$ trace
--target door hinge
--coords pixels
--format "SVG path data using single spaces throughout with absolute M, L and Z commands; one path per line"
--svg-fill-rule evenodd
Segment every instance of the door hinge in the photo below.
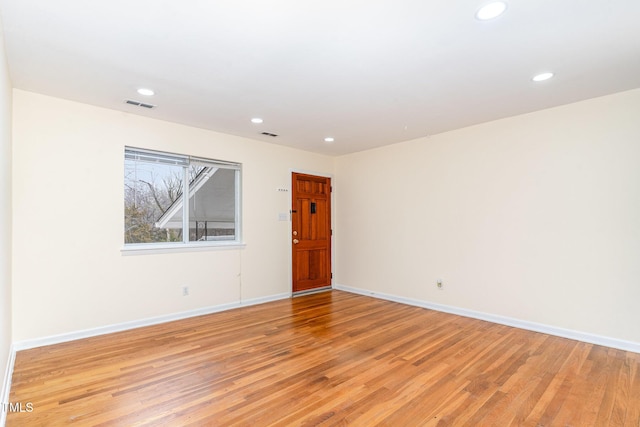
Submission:
M 330 187 L 330 192 L 334 191 L 333 190 L 333 188 L 331 185 Z
M 330 233 L 330 235 L 333 236 L 333 231 L 331 228 Z
M 333 273 L 331 273 L 331 279 L 333 279 Z

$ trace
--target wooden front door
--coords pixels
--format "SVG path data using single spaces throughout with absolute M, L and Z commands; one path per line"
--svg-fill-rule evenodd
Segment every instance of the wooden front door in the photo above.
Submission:
M 293 292 L 297 292 L 331 286 L 331 178 L 297 173 L 292 173 L 292 264 Z

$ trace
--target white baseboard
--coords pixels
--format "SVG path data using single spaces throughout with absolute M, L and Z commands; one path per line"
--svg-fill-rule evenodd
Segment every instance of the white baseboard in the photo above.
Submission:
M 334 289 L 391 301 L 438 311 L 487 321 L 499 324 L 561 337 L 636 353 L 640 353 L 640 343 L 612 338 L 583 332 L 566 329 L 548 325 L 497 315 L 445 305 L 382 293 L 337 284 L 333 284 Z
M 9 403 L 10 391 L 11 387 L 13 370 L 15 361 L 16 351 L 13 345 L 11 345 L 9 351 L 9 356 L 5 372 L 2 388 L 0 391 L 0 404 Z M 3 407 L 0 411 L 0 426 L 5 426 L 6 422 L 7 411 Z
M 244 300 L 236 302 L 224 304 L 160 316 L 115 324 L 51 336 L 15 342 L 12 345 L 14 357 L 15 352 L 28 349 L 102 335 L 117 332 L 174 321 L 228 310 L 236 308 L 249 306 L 289 298 L 291 297 L 291 293 L 283 293 L 268 296 Z
M 240 302 L 240 307 L 255 305 L 275 301 L 284 299 L 291 298 L 292 294 L 291 292 L 287 292 L 289 293 L 284 293 L 272 295 L 268 296 L 249 299 L 244 300 Z

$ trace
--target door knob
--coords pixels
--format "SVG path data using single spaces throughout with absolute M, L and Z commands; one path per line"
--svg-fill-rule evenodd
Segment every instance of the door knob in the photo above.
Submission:
M 299 242 L 299 240 L 297 239 L 293 239 L 293 243 L 296 244 L 300 243 Z

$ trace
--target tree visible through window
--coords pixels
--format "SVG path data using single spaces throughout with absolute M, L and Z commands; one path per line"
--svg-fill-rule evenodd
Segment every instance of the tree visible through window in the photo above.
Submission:
M 125 244 L 211 242 L 226 240 L 239 241 L 239 198 L 240 164 L 132 148 L 126 148 L 124 182 L 125 222 L 124 236 Z

